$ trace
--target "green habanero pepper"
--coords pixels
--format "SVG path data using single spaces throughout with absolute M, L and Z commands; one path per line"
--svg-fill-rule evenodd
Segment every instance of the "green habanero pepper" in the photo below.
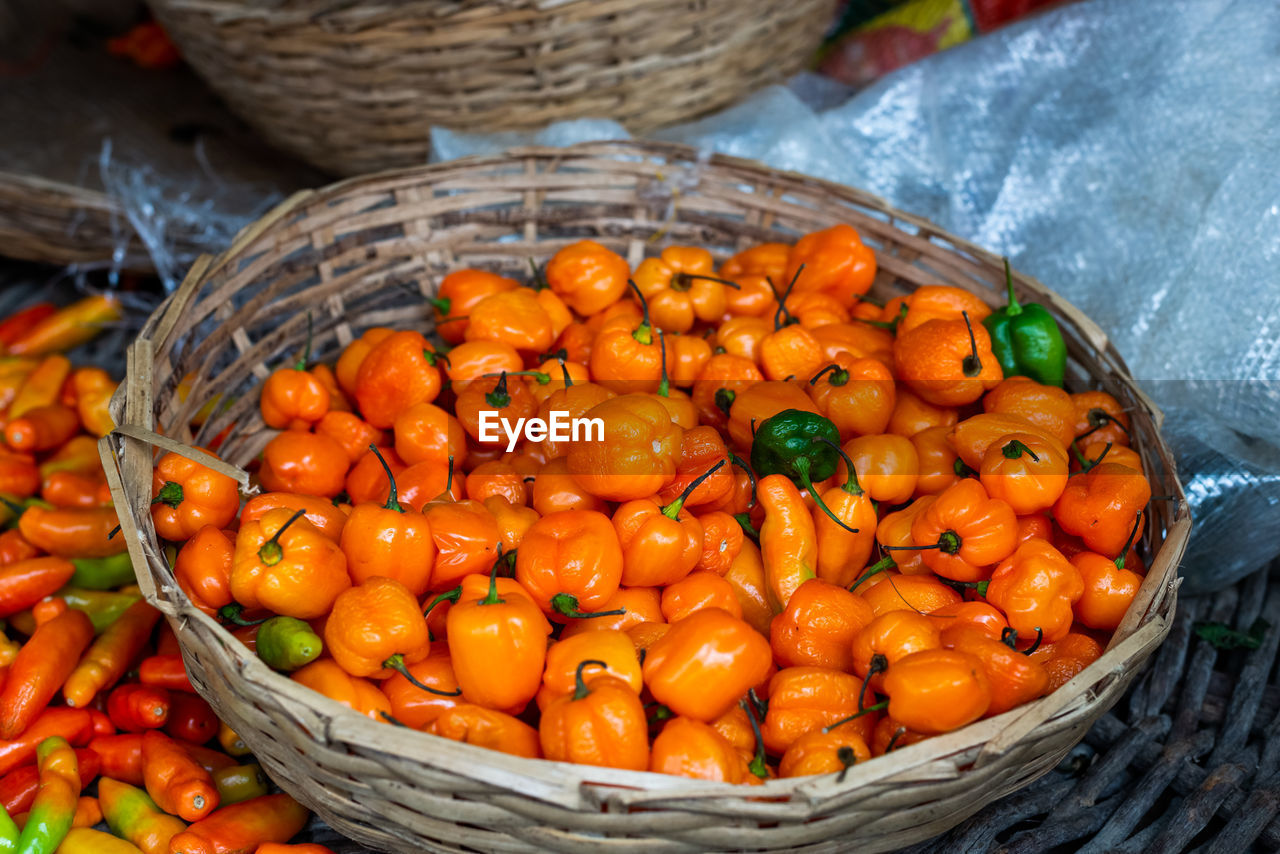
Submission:
M 284 671 L 296 670 L 314 661 L 323 650 L 323 641 L 304 620 L 285 616 L 275 616 L 265 621 L 258 629 L 256 637 L 256 650 L 261 660 L 274 669 Z
M 136 577 L 130 557 L 126 551 L 118 554 L 102 558 L 72 558 L 71 561 L 76 569 L 69 582 L 73 586 L 93 590 L 111 590 L 122 586 L 136 583 Z
M 1006 377 L 1017 375 L 1028 377 L 1044 385 L 1063 387 L 1066 359 L 1066 348 L 1059 326 L 1047 309 L 1036 303 L 1021 305 L 1015 297 L 1009 261 L 1004 259 L 1009 305 L 996 311 L 982 321 L 990 334 L 992 349 Z
M 268 794 L 268 782 L 259 765 L 255 763 L 231 766 L 213 772 L 212 776 L 219 795 L 221 806 L 226 806 Z
M 835 474 L 839 460 L 839 432 L 833 422 L 823 416 L 805 410 L 787 409 L 774 415 L 759 425 L 753 438 L 750 455 L 751 465 L 758 477 L 781 473 L 809 492 L 818 506 L 838 525 L 852 532 L 857 533 L 832 513 L 823 501 L 812 483 L 826 479 Z

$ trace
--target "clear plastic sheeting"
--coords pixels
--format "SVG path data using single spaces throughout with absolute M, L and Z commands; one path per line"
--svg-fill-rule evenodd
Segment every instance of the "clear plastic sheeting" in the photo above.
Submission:
M 1272 0 L 1094 0 L 1061 7 L 910 66 L 845 100 L 833 84 L 803 77 L 710 118 L 656 135 L 859 186 L 998 253 L 1069 298 L 1107 330 L 1144 387 L 1167 412 L 1165 432 L 1177 452 L 1197 524 L 1184 570 L 1189 590 L 1213 589 L 1233 582 L 1280 552 L 1273 534 L 1280 529 L 1280 148 L 1280 6 Z M 574 121 L 529 134 L 489 136 L 436 132 L 436 156 L 449 158 L 526 143 L 561 144 L 626 136 L 613 122 Z

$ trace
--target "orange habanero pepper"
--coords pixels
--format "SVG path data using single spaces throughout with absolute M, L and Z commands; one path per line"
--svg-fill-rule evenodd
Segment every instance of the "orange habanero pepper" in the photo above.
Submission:
M 981 483 L 991 497 L 1003 500 L 1011 506 L 1016 514 L 1023 515 L 1041 512 L 1052 507 L 1068 484 L 1068 460 L 1060 445 L 1046 441 L 1035 435 L 1027 433 L 1013 433 L 998 439 L 996 447 L 988 449 L 979 471 Z
M 857 232 L 848 224 L 840 224 L 827 229 L 806 234 L 796 242 L 789 253 L 784 278 L 793 282 L 797 292 L 816 290 L 826 292 L 849 304 L 869 290 L 876 273 L 876 262 L 874 252 L 862 243 Z
M 988 568 L 1012 554 L 1016 544 L 1017 523 L 1014 511 L 1006 502 L 988 496 L 982 484 L 972 479 L 962 479 L 939 494 L 936 500 L 915 518 L 912 524 L 912 539 L 916 547 L 922 549 L 924 564 L 942 577 L 961 582 L 977 582 L 986 577 Z
M 1136 529 L 1135 537 L 1141 535 L 1144 520 L 1141 513 L 1151 498 L 1150 483 L 1141 471 L 1119 464 L 1104 462 L 1071 479 L 1053 507 L 1053 515 L 1064 532 L 1081 538 L 1089 549 L 1104 555 L 1121 553 L 1132 530 Z
M 625 681 L 611 675 L 596 675 L 588 682 L 583 679 L 583 669 L 589 665 L 604 665 L 601 661 L 586 660 L 576 667 L 574 691 L 551 700 L 543 712 L 540 722 L 539 733 L 543 756 L 553 761 L 567 761 L 581 764 L 646 771 L 649 764 L 648 724 L 640 698 L 635 689 Z
M 668 721 L 654 740 L 651 751 L 649 771 L 704 780 L 734 784 L 745 783 L 751 775 L 746 761 L 729 742 L 711 724 L 685 717 L 675 717 Z
M 1076 435 L 1076 414 L 1073 402 L 1069 394 L 1059 387 L 1043 385 L 1028 377 L 1013 376 L 1005 379 L 983 397 L 983 408 L 986 413 L 1009 414 L 1022 416 L 1039 428 L 1057 438 L 1064 448 L 1069 447 Z
M 1070 631 L 1073 619 L 1073 606 L 1083 596 L 1084 588 L 1080 572 L 1047 541 L 1033 538 L 1019 545 L 1016 551 L 1002 562 L 992 574 L 986 593 L 987 600 L 1005 613 L 1011 627 L 1024 639 L 1034 636 L 1048 643 L 1053 643 L 1063 638 Z
M 593 315 L 619 300 L 626 292 L 630 269 L 625 259 L 595 241 L 583 240 L 558 250 L 546 264 L 545 275 L 548 285 L 567 305 L 580 315 L 586 316 Z
M 819 412 L 833 422 L 840 432 L 842 441 L 846 441 L 856 435 L 871 435 L 884 433 L 896 404 L 896 391 L 892 373 L 881 361 L 869 358 L 856 359 L 842 352 L 829 364 L 808 380 L 808 391 Z
M 672 423 L 666 409 L 652 398 L 639 394 L 627 394 L 598 404 L 586 413 L 586 418 L 597 419 L 602 426 L 600 439 L 573 442 L 567 455 L 568 470 L 585 490 L 605 500 L 624 501 L 653 495 L 675 479 L 682 431 Z
M 391 713 L 391 703 L 386 695 L 369 680 L 353 676 L 347 672 L 330 657 L 316 660 L 293 672 L 289 678 L 367 717 L 380 722 L 384 720 L 382 713 Z M 433 697 L 437 695 L 415 690 L 420 696 Z M 445 690 L 447 686 L 441 686 L 441 690 Z
M 435 297 L 431 299 L 436 322 L 436 331 L 443 340 L 451 344 L 458 344 L 463 341 L 470 311 L 479 301 L 492 294 L 515 289 L 520 285 L 516 280 L 487 271 L 475 269 L 460 269 L 447 274 L 441 281 Z
M 359 364 L 354 391 L 354 396 L 361 413 L 367 422 L 379 429 L 392 427 L 398 415 L 416 404 L 432 402 L 441 390 L 441 376 L 437 365 L 443 359 L 420 333 L 408 331 L 393 332 L 373 347 Z
M 871 608 L 859 595 L 820 579 L 811 579 L 800 586 L 793 595 L 784 611 L 771 620 L 770 637 L 775 660 L 783 667 L 816 666 L 845 671 L 853 669 L 852 644 L 855 636 L 875 618 Z
M 991 699 L 986 714 L 992 717 L 1043 695 L 1048 683 L 1048 675 L 1041 664 L 1015 649 L 1013 645 L 992 638 L 981 628 L 969 623 L 959 623 L 943 630 L 941 635 L 942 647 L 971 654 L 980 661 L 990 687 Z
M 623 576 L 623 551 L 612 523 L 605 514 L 583 510 L 568 510 L 544 516 L 530 527 L 516 556 L 515 578 L 527 591 L 532 601 L 554 619 L 586 617 L 601 606 L 616 591 Z
M 347 570 L 353 583 L 360 584 L 376 576 L 393 579 L 405 586 L 415 596 L 421 596 L 429 589 L 436 551 L 431 529 L 425 516 L 417 511 L 403 508 L 397 500 L 396 484 L 390 468 L 386 467 L 390 485 L 389 496 L 385 505 L 362 502 L 353 507 L 342 530 L 340 546 L 346 557 Z M 370 451 L 381 458 L 374 445 L 370 444 Z
M 884 689 L 889 697 L 888 715 L 915 732 L 930 734 L 949 732 L 980 718 L 987 712 L 991 702 L 991 687 L 980 659 L 968 653 L 950 649 L 930 649 L 908 655 L 893 663 L 885 676 Z
M 725 281 L 714 276 L 712 255 L 701 247 L 672 246 L 663 250 L 659 257 L 645 258 L 635 270 L 634 279 L 639 291 L 648 303 L 653 323 L 667 332 L 687 333 L 697 321 L 718 322 L 726 308 Z
M 277 614 L 306 620 L 322 616 L 330 610 L 336 597 L 351 585 L 346 558 L 340 546 L 304 518 L 305 511 L 280 508 L 267 511 L 259 520 L 242 524 L 237 536 L 229 586 L 234 600 L 247 609 L 265 608 Z
M 153 474 L 153 498 L 151 513 L 158 536 L 171 541 L 185 541 L 205 526 L 226 527 L 236 516 L 240 503 L 238 485 L 235 480 L 182 455 L 171 452 L 166 454 L 158 461 Z
M 539 758 L 541 754 L 538 731 L 513 716 L 500 711 L 469 703 L 463 703 L 445 710 L 426 727 L 427 733 L 525 758 Z
M 983 325 L 966 314 L 962 319 L 933 319 L 897 336 L 894 345 L 894 358 L 898 376 L 922 399 L 937 406 L 959 406 L 974 402 L 1003 379 L 1003 372 L 991 349 L 990 336 Z
M 326 435 L 288 429 L 274 437 L 264 448 L 258 478 L 266 490 L 274 492 L 291 492 L 332 498 L 343 490 L 349 463 L 346 451 L 333 439 Z

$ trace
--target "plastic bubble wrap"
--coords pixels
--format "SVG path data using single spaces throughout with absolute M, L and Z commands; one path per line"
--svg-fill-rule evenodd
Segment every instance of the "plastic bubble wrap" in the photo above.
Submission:
M 1144 388 L 1166 412 L 1165 432 L 1176 450 L 1197 525 L 1183 570 L 1191 591 L 1225 586 L 1276 555 L 1280 528 L 1280 275 L 1280 6 L 1272 0 L 1094 0 L 1060 7 L 903 69 L 851 97 L 831 82 L 804 77 L 709 118 L 656 135 L 862 187 L 1000 254 L 1070 299 L 1109 332 Z M 525 143 L 561 144 L 626 136 L 613 121 L 578 121 L 551 126 L 535 134 L 435 134 L 436 157 L 453 157 Z

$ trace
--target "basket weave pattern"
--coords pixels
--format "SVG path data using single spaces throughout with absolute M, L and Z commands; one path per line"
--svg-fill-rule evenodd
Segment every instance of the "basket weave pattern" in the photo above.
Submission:
M 202 77 L 272 143 L 334 173 L 354 174 L 426 162 L 432 125 L 476 132 L 538 128 L 556 120 L 586 117 L 612 118 L 638 133 L 714 111 L 767 84 L 777 82 L 801 69 L 814 53 L 831 19 L 834 0 L 464 0 L 460 2 L 335 2 L 331 0 L 149 0 L 155 14 Z
M 886 298 L 928 282 L 962 285 L 994 304 L 1002 300 L 1001 260 L 859 191 L 722 156 L 703 159 L 684 146 L 622 143 L 526 150 L 351 180 L 293 197 L 246 231 L 220 257 L 200 259 L 181 288 L 153 315 L 129 354 L 128 380 L 112 404 L 120 431 L 101 445 L 122 523 L 144 592 L 172 620 L 196 686 L 250 746 L 278 782 L 341 831 L 370 846 L 390 850 L 572 851 L 845 850 L 885 851 L 935 835 L 1052 768 L 1117 699 L 1168 631 L 1174 609 L 1177 567 L 1191 523 L 1169 450 L 1159 436 L 1160 414 L 1134 384 L 1115 348 L 1097 326 L 1039 283 L 1016 274 L 1018 296 L 1045 304 L 1059 319 L 1070 351 L 1069 388 L 1102 387 L 1131 411 L 1133 439 L 1156 491 L 1175 498 L 1153 503 L 1145 542 L 1151 568 L 1129 614 L 1104 656 L 1048 698 L 857 766 L 839 783 L 834 776 L 777 780 L 750 789 L 659 775 L 521 759 L 371 721 L 271 671 L 214 621 L 194 608 L 177 587 L 148 514 L 152 459 L 158 449 L 189 451 L 231 425 L 220 466 L 248 483 L 241 468 L 274 434 L 258 418 L 255 385 L 301 346 L 313 314 L 318 358 L 328 357 L 373 324 L 424 327 L 430 314 L 424 300 L 447 271 L 468 264 L 522 276 L 528 263 L 588 235 L 636 262 L 670 244 L 691 243 L 711 247 L 721 258 L 753 242 L 783 240 L 839 222 L 852 223 L 877 253 L 880 270 L 872 292 Z M 224 403 L 194 436 L 187 427 L 194 412 L 217 395 Z M 174 387 L 193 374 L 192 393 L 180 403 Z

